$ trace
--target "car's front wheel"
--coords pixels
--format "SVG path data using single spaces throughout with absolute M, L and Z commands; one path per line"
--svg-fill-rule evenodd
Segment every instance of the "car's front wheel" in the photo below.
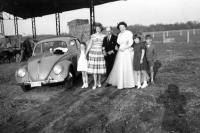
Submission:
M 21 85 L 21 89 L 25 92 L 29 91 L 31 89 L 30 85 Z

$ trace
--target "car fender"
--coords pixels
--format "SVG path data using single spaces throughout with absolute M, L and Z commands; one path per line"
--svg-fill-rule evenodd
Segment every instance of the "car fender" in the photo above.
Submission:
M 50 74 L 50 78 L 51 77 L 55 79 L 59 76 L 60 76 L 64 79 L 66 79 L 71 68 L 73 72 L 74 71 L 74 69 L 71 61 L 66 60 L 62 60 L 62 61 L 56 63 L 54 66 L 59 65 L 61 65 L 63 69 L 64 70 L 60 73 L 62 74 L 57 75 L 53 72 L 53 68 Z M 73 74 L 75 73 L 71 73 Z

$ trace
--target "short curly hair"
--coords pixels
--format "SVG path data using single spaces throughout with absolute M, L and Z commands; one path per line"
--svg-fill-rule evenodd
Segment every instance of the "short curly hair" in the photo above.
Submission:
M 117 25 L 117 29 L 119 30 L 120 25 L 124 25 L 127 29 L 127 23 L 123 21 L 121 23 L 120 21 Z
M 136 39 L 137 38 L 141 41 L 142 38 L 140 34 L 135 34 L 133 39 Z
M 152 39 L 152 36 L 149 34 L 145 36 L 145 39 Z
M 94 28 L 95 30 L 97 26 L 98 27 L 102 30 L 100 31 L 103 31 L 103 27 L 101 23 L 95 23 Z

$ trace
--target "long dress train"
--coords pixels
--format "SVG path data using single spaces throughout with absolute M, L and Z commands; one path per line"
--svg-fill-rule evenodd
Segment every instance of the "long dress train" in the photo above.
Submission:
M 135 87 L 136 83 L 136 73 L 133 68 L 133 58 L 134 54 L 133 50 L 130 49 L 132 48 L 128 48 L 127 50 L 121 51 L 119 50 L 116 56 L 115 62 L 112 70 L 110 74 L 107 79 L 107 83 L 113 85 L 113 86 L 117 86 L 118 89 L 129 88 Z M 122 47 L 127 47 L 128 44 L 130 47 L 133 42 L 132 39 L 132 33 L 129 31 L 125 31 L 125 33 L 120 33 L 118 36 L 118 40 L 117 40 L 121 48 Z M 126 42 L 128 41 L 129 43 Z

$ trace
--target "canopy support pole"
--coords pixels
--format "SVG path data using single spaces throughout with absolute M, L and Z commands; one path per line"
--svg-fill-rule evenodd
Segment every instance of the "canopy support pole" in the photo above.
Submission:
M 93 34 L 94 32 L 95 16 L 94 4 L 94 0 L 91 0 L 90 7 L 90 34 Z
M 3 18 L 3 12 L 0 12 L 0 26 L 2 35 L 5 35 L 4 27 Z
M 58 13 L 55 14 L 56 22 L 56 35 L 59 36 L 60 34 L 60 14 Z
M 33 17 L 32 19 L 31 17 L 32 25 L 32 29 L 33 39 L 36 39 L 36 28 L 35 17 Z
M 14 23 L 15 31 L 15 35 L 18 36 L 18 19 L 15 15 L 14 18 Z

